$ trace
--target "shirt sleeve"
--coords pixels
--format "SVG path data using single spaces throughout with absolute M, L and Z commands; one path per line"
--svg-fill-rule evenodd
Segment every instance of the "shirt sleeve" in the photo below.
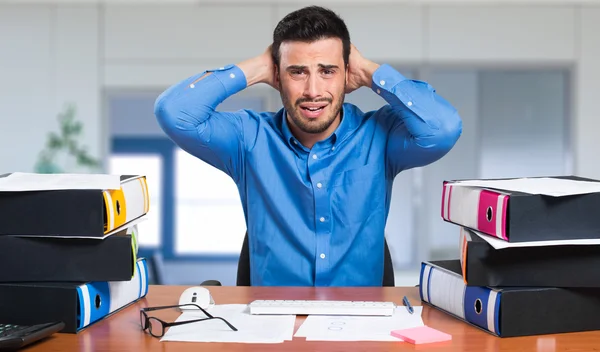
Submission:
M 390 105 L 381 109 L 380 117 L 389 129 L 386 151 L 386 162 L 390 171 L 394 176 L 403 170 L 427 165 L 441 158 L 451 150 L 462 134 L 462 121 L 456 109 L 437 93 L 429 83 L 408 79 L 385 63 L 379 67 L 373 74 L 372 90 L 381 96 Z
M 208 70 L 196 75 L 189 77 L 165 90 L 156 100 L 154 110 L 158 123 L 168 136 L 182 149 L 226 173 L 237 183 L 241 176 L 244 156 L 244 146 L 246 135 L 252 133 L 253 124 L 246 110 L 242 110 L 235 112 L 222 112 L 216 111 L 216 107 L 228 97 L 246 88 L 247 84 L 246 77 L 239 67 L 230 65 L 214 70 Z

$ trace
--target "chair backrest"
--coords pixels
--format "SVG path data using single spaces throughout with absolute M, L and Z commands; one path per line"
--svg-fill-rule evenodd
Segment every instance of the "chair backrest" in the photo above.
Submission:
M 243 242 L 238 263 L 236 286 L 251 286 L 250 273 L 250 262 L 248 240 L 248 233 L 246 232 Z M 393 265 L 387 242 L 384 238 L 384 270 L 382 286 L 387 287 L 391 287 L 395 286 L 395 279 Z
M 163 258 L 161 253 L 158 249 L 148 258 L 150 275 L 149 280 L 150 284 L 161 285 L 165 284 L 164 279 L 165 281 L 165 274 Z
M 238 286 L 251 286 L 250 271 L 249 244 L 248 246 L 248 235 L 246 231 L 246 233 L 243 242 L 238 263 L 237 275 L 236 284 Z

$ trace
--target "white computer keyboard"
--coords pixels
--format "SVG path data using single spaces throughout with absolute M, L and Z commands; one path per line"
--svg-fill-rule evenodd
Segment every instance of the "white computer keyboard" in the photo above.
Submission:
M 302 315 L 349 315 L 372 316 L 388 316 L 393 315 L 396 305 L 392 302 L 362 301 L 337 301 L 315 300 L 256 300 L 249 304 L 250 314 L 279 314 Z

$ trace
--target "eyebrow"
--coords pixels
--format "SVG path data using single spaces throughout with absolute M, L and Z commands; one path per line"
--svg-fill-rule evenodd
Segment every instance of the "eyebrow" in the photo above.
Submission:
M 303 65 L 291 65 L 286 68 L 287 71 L 292 70 L 303 70 L 307 69 L 307 66 Z M 319 67 L 323 69 L 335 69 L 339 68 L 339 66 L 330 64 L 318 64 Z

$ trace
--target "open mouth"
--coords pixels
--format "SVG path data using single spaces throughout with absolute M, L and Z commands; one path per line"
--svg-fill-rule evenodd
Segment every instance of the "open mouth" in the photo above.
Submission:
M 321 116 L 327 104 L 308 104 L 304 105 L 300 105 L 300 111 L 302 115 L 306 118 L 311 119 L 315 119 Z
M 300 107 L 304 110 L 314 112 L 321 111 L 326 106 L 322 106 L 318 107 Z

